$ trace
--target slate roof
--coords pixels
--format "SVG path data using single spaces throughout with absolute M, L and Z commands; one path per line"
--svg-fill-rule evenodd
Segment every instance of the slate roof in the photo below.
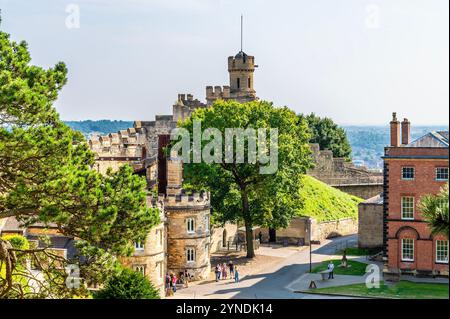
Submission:
M 7 232 L 22 232 L 25 230 L 24 229 L 20 224 L 15 217 L 10 217 L 3 219 L 3 227 L 0 228 L 0 232 L 4 231 Z M 2 224 L 2 222 L 0 222 L 0 227 Z
M 406 145 L 405 147 L 445 147 L 449 148 L 449 132 L 447 131 L 432 131 Z

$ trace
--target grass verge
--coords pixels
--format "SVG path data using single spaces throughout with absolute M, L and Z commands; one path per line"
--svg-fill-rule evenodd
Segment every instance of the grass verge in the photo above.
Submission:
M 449 285 L 440 283 L 419 283 L 403 280 L 397 283 L 393 283 L 388 285 L 383 282 L 380 282 L 380 288 L 367 288 L 365 284 L 355 284 L 342 286 L 322 288 L 307 290 L 306 293 L 321 294 L 341 295 L 359 297 L 368 297 L 398 299 L 449 299 Z

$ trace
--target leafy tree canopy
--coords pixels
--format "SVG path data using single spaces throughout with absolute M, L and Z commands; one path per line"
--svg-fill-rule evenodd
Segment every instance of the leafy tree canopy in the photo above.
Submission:
M 209 128 L 216 128 L 224 138 L 228 128 L 255 129 L 266 128 L 267 132 L 268 149 L 271 153 L 276 149 L 278 153 L 278 169 L 271 174 L 261 174 L 260 169 L 262 165 L 258 160 L 254 163 L 249 163 L 247 155 L 244 164 L 236 160 L 236 151 L 231 162 L 209 163 L 204 162 L 185 164 L 185 181 L 192 186 L 209 189 L 212 193 L 212 206 L 214 210 L 214 219 L 219 222 L 232 221 L 240 221 L 244 223 L 246 228 L 247 248 L 247 257 L 253 257 L 252 229 L 253 225 L 263 225 L 273 227 L 286 227 L 292 217 L 301 205 L 299 190 L 301 186 L 301 177 L 311 165 L 310 151 L 308 143 L 310 138 L 306 122 L 286 107 L 280 108 L 275 107 L 272 103 L 264 101 L 255 101 L 242 104 L 234 101 L 224 101 L 218 100 L 210 108 L 198 109 L 185 121 L 179 125 L 191 133 L 191 146 L 193 142 L 194 121 L 200 121 L 203 132 Z M 278 129 L 278 140 L 275 144 L 269 137 L 269 129 Z M 226 154 L 223 144 L 217 151 L 220 158 L 224 159 Z M 248 151 L 250 138 L 244 138 L 245 155 Z M 202 143 L 206 147 L 213 137 L 208 138 Z M 216 154 L 216 149 L 211 153 Z
M 0 219 L 13 216 L 26 225 L 37 222 L 55 225 L 62 234 L 77 238 L 87 249 L 88 245 L 97 249 L 91 256 L 100 256 L 104 253 L 111 255 L 126 255 L 132 252 L 134 241 L 143 240 L 152 226 L 159 222 L 158 210 L 146 207 L 146 184 L 145 179 L 134 174 L 131 166 L 124 166 L 115 172 L 110 172 L 105 176 L 92 169 L 94 162 L 94 155 L 90 150 L 82 134 L 71 129 L 61 121 L 53 105 L 60 90 L 67 81 L 67 69 L 63 62 L 57 63 L 53 68 L 46 69 L 30 64 L 31 58 L 25 41 L 18 43 L 11 41 L 9 35 L 0 31 Z M 5 241 L 0 239 L 3 260 L 11 265 L 13 258 L 8 253 L 14 254 Z M 7 285 L 0 277 L 0 298 L 2 294 L 2 288 L 11 289 L 11 282 Z
M 347 160 L 351 160 L 351 156 L 352 150 L 344 129 L 335 124 L 332 119 L 325 117 L 326 118 L 321 118 L 312 113 L 308 115 L 299 114 L 299 118 L 306 120 L 310 130 L 311 136 L 310 143 L 318 143 L 321 149 L 328 149 L 332 151 L 334 157 L 339 157 L 344 158 Z

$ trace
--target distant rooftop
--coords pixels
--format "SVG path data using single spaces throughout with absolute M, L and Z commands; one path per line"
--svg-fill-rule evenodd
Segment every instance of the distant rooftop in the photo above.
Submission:
M 377 195 L 368 199 L 361 203 L 359 204 L 374 204 L 379 205 L 383 204 L 383 198 L 382 193 L 381 193 Z
M 405 146 L 406 147 L 443 147 L 441 148 L 449 147 L 449 132 L 447 131 L 432 131 L 413 141 Z

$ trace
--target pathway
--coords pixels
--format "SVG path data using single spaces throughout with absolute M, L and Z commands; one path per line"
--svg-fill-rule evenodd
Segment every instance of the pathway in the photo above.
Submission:
M 300 277 L 309 271 L 309 249 L 300 249 L 297 247 L 269 247 L 263 246 L 256 252 L 260 256 L 265 256 L 280 257 L 278 263 L 274 264 L 272 263 L 266 267 L 255 267 L 253 271 L 249 271 L 245 273 L 241 271 L 241 276 L 242 280 L 237 284 L 230 280 L 217 282 L 213 281 L 196 283 L 192 283 L 189 288 L 181 289 L 171 298 L 192 299 L 212 298 L 215 299 L 241 299 L 245 298 L 254 299 L 266 298 L 271 299 L 310 298 L 317 298 L 317 296 L 306 294 L 294 293 L 289 287 L 294 282 L 298 281 Z M 357 239 L 357 235 L 352 235 L 328 240 L 319 246 L 313 246 L 313 267 L 323 260 L 327 260 L 333 258 L 340 258 L 340 256 L 334 256 L 337 245 L 347 242 L 351 245 L 356 243 Z

